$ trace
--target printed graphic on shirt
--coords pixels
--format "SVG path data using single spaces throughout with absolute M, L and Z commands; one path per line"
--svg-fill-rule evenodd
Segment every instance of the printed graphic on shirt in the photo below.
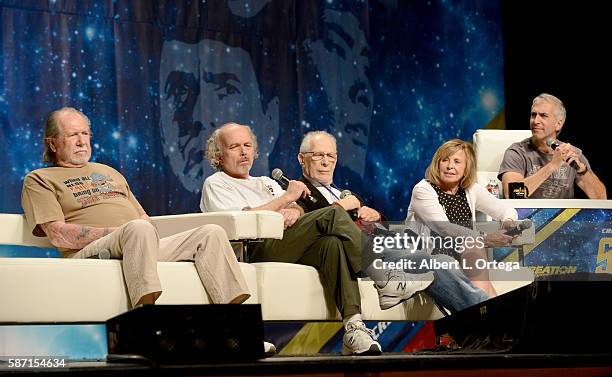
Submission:
M 125 194 L 119 190 L 111 177 L 100 174 L 93 173 L 91 176 L 85 176 L 67 179 L 63 182 L 73 195 L 82 208 L 87 207 L 102 200 L 118 197 L 125 197 Z
M 275 196 L 274 190 L 272 185 L 266 184 L 264 184 L 264 187 L 270 192 L 272 196 Z
M 546 199 L 550 199 L 559 198 L 561 195 L 561 193 L 567 190 L 569 183 L 569 166 L 561 166 L 555 171 L 542 183 L 538 189 L 542 192 L 542 198 Z M 543 167 L 535 164 L 530 171 L 529 176 L 534 174 Z

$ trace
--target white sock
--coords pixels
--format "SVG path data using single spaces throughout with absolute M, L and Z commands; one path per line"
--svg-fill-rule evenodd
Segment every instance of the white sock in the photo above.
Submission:
M 343 319 L 343 324 L 346 329 L 347 324 L 351 322 L 363 321 L 360 313 L 358 313 L 346 318 Z

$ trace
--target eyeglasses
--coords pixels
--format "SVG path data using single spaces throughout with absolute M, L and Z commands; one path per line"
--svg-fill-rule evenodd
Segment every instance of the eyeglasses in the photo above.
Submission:
M 337 158 L 337 153 L 333 153 L 313 152 L 302 152 L 302 154 L 312 154 L 311 158 L 313 161 L 317 161 L 321 160 L 325 157 L 326 157 L 331 161 L 335 161 Z

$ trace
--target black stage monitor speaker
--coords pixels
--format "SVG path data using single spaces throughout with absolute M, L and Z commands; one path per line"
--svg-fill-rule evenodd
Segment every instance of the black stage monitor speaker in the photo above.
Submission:
M 109 358 L 120 359 L 122 355 L 139 355 L 156 364 L 202 364 L 207 362 L 228 361 L 252 361 L 263 357 L 263 325 L 260 305 L 224 305 L 147 305 L 139 307 L 112 318 L 106 322 Z
M 472 352 L 553 353 L 592 354 L 610 354 L 610 339 L 612 339 L 612 328 L 609 324 L 609 312 L 606 310 L 612 289 L 611 274 L 600 274 L 598 281 L 536 281 L 529 285 L 507 293 L 434 322 L 435 336 L 450 335 L 460 347 L 459 351 Z

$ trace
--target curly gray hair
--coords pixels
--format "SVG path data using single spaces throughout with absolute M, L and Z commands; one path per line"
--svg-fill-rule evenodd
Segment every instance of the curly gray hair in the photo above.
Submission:
M 256 136 L 252 130 L 249 126 L 236 123 L 226 123 L 214 131 L 206 141 L 205 152 L 205 157 L 209 162 L 210 165 L 213 169 L 220 170 L 220 159 L 223 154 L 222 148 L 220 140 L 220 135 L 223 130 L 228 127 L 235 126 L 245 127 L 249 131 L 251 138 L 253 142 L 253 147 L 255 151 L 255 158 L 259 157 L 258 156 L 258 147 L 257 140 Z

